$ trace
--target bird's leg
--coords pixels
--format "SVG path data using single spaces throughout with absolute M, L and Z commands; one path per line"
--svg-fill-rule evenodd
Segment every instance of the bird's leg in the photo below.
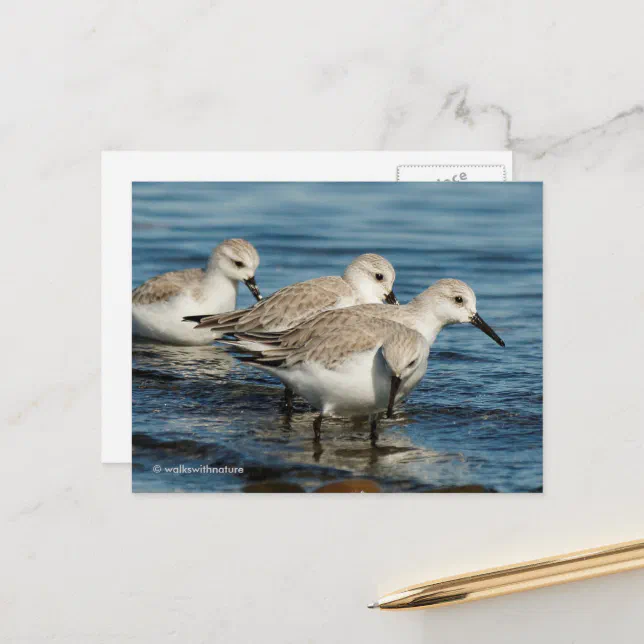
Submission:
M 377 416 L 373 415 L 370 420 L 370 434 L 371 446 L 376 447 L 378 437 L 377 426 Z
M 293 411 L 293 400 L 294 394 L 293 390 L 289 387 L 285 385 L 284 403 L 285 409 L 287 416 L 291 416 Z
M 314 443 L 320 443 L 321 428 L 323 417 L 321 413 L 315 420 L 313 424 L 314 434 Z
M 284 415 L 282 418 L 282 424 L 285 430 L 292 431 L 293 427 L 292 426 L 292 415 Z

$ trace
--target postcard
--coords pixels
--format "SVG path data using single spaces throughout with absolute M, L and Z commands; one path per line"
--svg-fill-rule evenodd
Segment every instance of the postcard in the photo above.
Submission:
M 541 492 L 543 484 L 542 377 L 542 183 L 430 181 L 141 181 L 132 184 L 131 327 L 132 488 L 134 492 Z
M 132 277 L 132 182 L 289 181 L 443 181 L 456 183 L 474 181 L 510 181 L 512 177 L 512 156 L 510 152 L 414 152 L 173 152 L 169 153 L 105 152 L 102 159 L 102 439 L 101 459 L 105 463 L 131 463 L 132 411 L 132 358 L 131 345 L 132 323 L 132 288 L 138 285 Z M 166 265 L 168 270 L 185 268 L 180 261 L 176 266 Z M 226 217 L 226 213 L 213 211 L 213 218 Z M 196 263 L 200 266 L 208 259 L 205 255 Z M 171 206 L 165 203 L 160 209 Z

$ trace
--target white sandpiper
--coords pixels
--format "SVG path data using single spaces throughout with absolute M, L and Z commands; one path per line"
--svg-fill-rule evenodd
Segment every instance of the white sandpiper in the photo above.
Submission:
M 332 414 L 347 407 L 345 397 L 353 395 L 349 380 L 329 378 L 327 374 L 328 370 L 321 375 L 316 363 L 322 350 L 335 351 L 346 350 L 344 336 L 351 328 L 351 337 L 372 328 L 373 320 L 395 322 L 401 327 L 415 331 L 424 339 L 428 351 L 441 329 L 452 324 L 469 323 L 480 329 L 501 346 L 506 346 L 503 341 L 478 313 L 475 294 L 466 283 L 453 279 L 444 279 L 438 281 L 407 304 L 394 307 L 362 305 L 322 313 L 293 329 L 280 333 L 262 333 L 242 332 L 234 334 L 237 340 L 227 342 L 242 353 L 252 353 L 251 358 L 239 358 L 258 366 L 271 365 L 271 359 L 286 354 L 292 350 L 305 353 L 308 346 L 316 347 L 317 352 L 308 351 L 309 372 L 317 376 L 309 375 L 306 381 L 300 375 L 302 368 L 297 372 L 300 380 L 289 375 L 289 364 L 278 363 L 281 370 L 272 372 L 315 406 L 322 409 L 322 415 Z M 361 376 L 363 380 L 370 377 L 370 363 L 363 361 L 351 371 L 351 377 L 358 377 L 356 370 L 365 372 Z M 324 402 L 316 397 L 316 392 L 325 396 Z M 333 405 L 335 399 L 342 401 L 342 405 Z M 321 336 L 325 338 L 324 344 L 320 340 Z M 339 346 L 334 349 L 334 342 Z
M 392 265 L 384 258 L 376 254 L 363 254 L 350 263 L 342 276 L 322 277 L 284 287 L 250 308 L 217 315 L 212 314 L 188 316 L 184 319 L 188 322 L 197 322 L 196 330 L 209 329 L 220 337 L 224 334 L 243 332 L 280 332 L 293 328 L 323 311 L 334 310 L 361 304 L 398 303 L 393 291 L 395 271 Z M 292 393 L 287 386 L 285 394 L 286 409 L 289 413 L 292 408 Z M 246 348 L 260 348 L 249 343 Z
M 303 343 L 290 342 L 288 347 L 276 346 L 239 359 L 271 373 L 303 397 L 320 412 L 313 425 L 315 440 L 319 442 L 322 420 L 326 416 L 370 416 L 372 442 L 376 440 L 377 414 L 385 410 L 391 416 L 394 404 L 409 394 L 425 374 L 429 352 L 429 345 L 422 335 L 411 329 L 390 320 L 366 316 L 343 325 L 341 330 L 320 328 L 309 334 Z
M 348 307 L 360 304 L 387 302 L 393 304 L 398 304 L 392 289 L 395 279 L 395 271 L 392 265 L 383 257 L 373 254 L 364 254 L 353 260 L 346 269 L 342 277 L 334 276 L 317 278 L 284 287 L 250 308 L 233 311 L 222 314 L 210 314 L 186 316 L 186 321 L 199 322 L 195 329 L 210 329 L 216 333 L 224 334 L 244 331 L 257 332 L 280 332 L 293 328 L 323 311 Z
M 151 278 L 132 292 L 132 328 L 133 336 L 170 344 L 189 345 L 203 345 L 212 343 L 217 336 L 208 330 L 197 331 L 182 322 L 183 318 L 204 309 L 219 313 L 235 309 L 239 281 L 244 282 L 256 299 L 261 301 L 261 295 L 255 280 L 255 273 L 259 264 L 259 256 L 253 245 L 242 239 L 229 239 L 222 242 L 213 250 L 205 270 L 199 269 L 189 269 L 170 272 Z

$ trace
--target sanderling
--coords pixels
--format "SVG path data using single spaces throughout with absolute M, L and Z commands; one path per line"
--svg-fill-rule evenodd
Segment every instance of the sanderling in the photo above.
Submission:
M 348 307 L 360 304 L 387 302 L 393 304 L 398 304 L 392 289 L 395 278 L 394 267 L 383 257 L 373 254 L 364 254 L 352 261 L 342 276 L 322 277 L 289 285 L 277 291 L 250 308 L 233 311 L 227 313 L 186 316 L 184 320 L 199 323 L 194 329 L 207 329 L 224 334 L 241 331 L 280 332 L 293 328 L 323 311 Z
M 320 412 L 314 423 L 315 440 L 319 441 L 322 419 L 326 416 L 370 416 L 372 442 L 376 439 L 377 414 L 385 409 L 390 417 L 394 404 L 403 398 L 415 387 L 425 374 L 429 352 L 429 343 L 417 332 L 393 321 L 374 317 L 365 316 L 333 329 L 318 328 L 307 335 L 306 340 L 300 343 L 292 341 L 286 346 L 276 346 L 263 351 L 240 350 L 252 354 L 239 359 L 274 374 L 286 385 L 303 397 Z
M 256 356 L 273 355 L 272 351 L 288 352 L 292 348 L 306 348 L 309 343 L 316 343 L 319 336 L 341 339 L 348 328 L 358 329 L 369 328 L 373 319 L 392 321 L 421 335 L 430 348 L 440 331 L 450 324 L 469 323 L 480 329 L 501 346 L 505 346 L 504 342 L 478 314 L 475 294 L 466 283 L 453 279 L 444 279 L 438 281 L 407 304 L 394 307 L 389 307 L 366 304 L 322 313 L 290 330 L 280 333 L 238 332 L 233 335 L 238 339 L 227 342 L 242 353 L 255 344 Z M 258 357 L 242 360 L 258 364 Z M 274 372 L 281 380 L 291 386 L 280 373 Z M 303 397 L 315 400 L 314 395 L 308 392 Z M 308 387 L 323 387 L 318 382 Z M 338 386 L 344 387 L 346 383 L 338 381 Z M 337 396 L 344 396 L 343 392 L 337 392 Z
M 398 304 L 392 289 L 395 279 L 395 270 L 387 260 L 377 254 L 364 254 L 353 260 L 346 269 L 342 277 L 335 276 L 318 278 L 284 287 L 250 308 L 216 315 L 185 316 L 184 321 L 197 322 L 196 330 L 210 329 L 219 335 L 248 331 L 255 332 L 281 332 L 292 328 L 323 311 L 343 308 L 361 304 L 386 302 L 390 304 Z M 285 396 L 286 409 L 289 413 L 292 408 L 292 393 L 287 386 Z M 257 348 L 251 341 L 245 348 Z
M 210 344 L 216 336 L 211 331 L 197 331 L 182 322 L 183 317 L 204 309 L 220 312 L 230 311 L 236 304 L 238 282 L 243 281 L 258 301 L 262 298 L 255 280 L 255 272 L 259 264 L 259 256 L 253 245 L 242 239 L 229 239 L 222 242 L 213 250 L 205 270 L 191 269 L 170 272 L 151 278 L 132 292 L 132 308 L 133 336 L 151 339 L 169 344 L 198 345 Z

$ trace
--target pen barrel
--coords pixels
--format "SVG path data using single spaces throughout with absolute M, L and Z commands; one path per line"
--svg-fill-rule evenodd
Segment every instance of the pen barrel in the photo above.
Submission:
M 380 609 L 407 609 L 431 607 L 454 603 L 461 603 L 586 579 L 644 567 L 644 539 L 626 543 L 587 550 L 565 555 L 545 558 L 533 561 L 442 579 L 426 584 L 413 586 L 383 597 L 379 602 Z

